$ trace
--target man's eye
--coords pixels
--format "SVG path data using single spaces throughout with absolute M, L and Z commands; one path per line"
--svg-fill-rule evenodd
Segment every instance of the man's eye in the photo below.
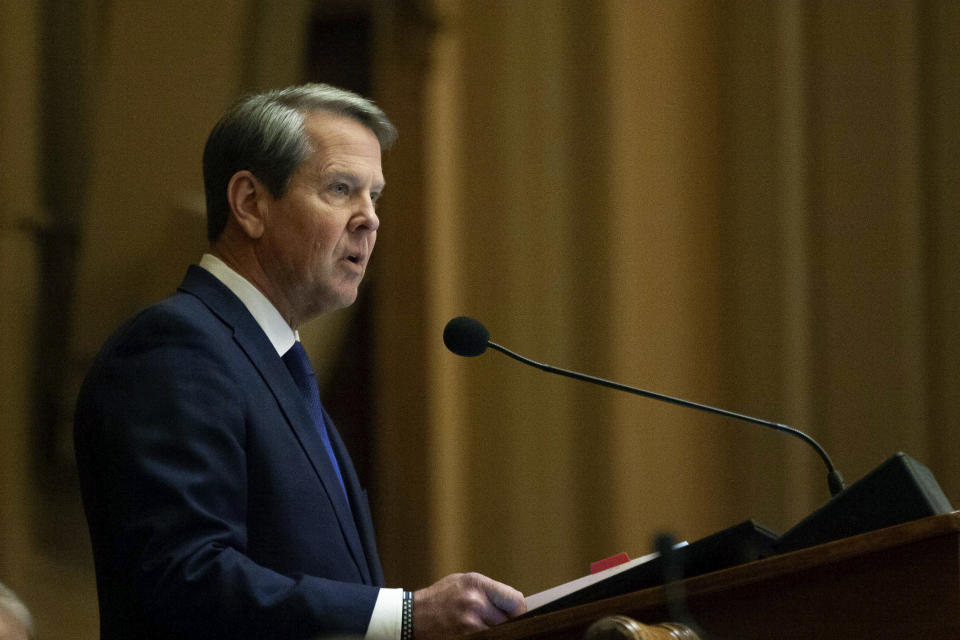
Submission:
M 337 195 L 346 196 L 349 192 L 349 187 L 344 183 L 336 183 L 331 186 L 331 190 Z

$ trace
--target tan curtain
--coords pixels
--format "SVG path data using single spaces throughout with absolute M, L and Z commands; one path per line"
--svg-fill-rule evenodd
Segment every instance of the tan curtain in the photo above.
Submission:
M 958 240 L 958 10 L 950 2 L 826 2 L 458 1 L 436 2 L 425 21 L 432 25 L 417 68 L 386 82 L 385 106 L 420 104 L 423 110 L 400 111 L 401 140 L 388 165 L 391 193 L 379 246 L 378 289 L 380 528 L 389 577 L 417 584 L 453 570 L 479 569 L 531 592 L 583 574 L 588 562 L 616 552 L 646 553 L 657 530 L 692 540 L 751 517 L 783 530 L 828 498 L 820 460 L 800 442 L 753 427 L 551 377 L 491 353 L 471 361 L 448 354 L 439 339 L 445 321 L 461 313 L 482 319 L 498 342 L 543 361 L 792 424 L 818 437 L 851 482 L 901 448 L 932 468 L 949 496 L 960 496 L 957 378 Z

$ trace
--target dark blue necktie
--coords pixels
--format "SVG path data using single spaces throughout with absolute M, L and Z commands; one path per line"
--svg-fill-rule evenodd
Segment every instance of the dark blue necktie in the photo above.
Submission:
M 346 498 L 346 492 L 340 468 L 333 450 L 323 415 L 322 405 L 314 372 L 308 356 L 300 341 L 296 341 L 292 347 L 281 357 L 287 367 L 306 402 L 312 419 L 320 434 L 326 450 Z M 349 498 L 346 502 L 349 506 Z

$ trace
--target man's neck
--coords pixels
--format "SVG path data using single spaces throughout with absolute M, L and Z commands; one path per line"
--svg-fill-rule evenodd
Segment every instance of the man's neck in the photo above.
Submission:
M 295 330 L 300 326 L 300 320 L 293 312 L 292 307 L 288 302 L 276 289 L 250 246 L 237 247 L 227 239 L 223 238 L 210 246 L 210 253 L 259 291 L 283 317 L 289 326 Z
M 217 255 L 209 253 L 202 257 L 199 266 L 207 271 L 216 278 L 238 297 L 270 340 L 281 356 L 299 338 L 299 334 L 285 319 L 276 307 L 256 286 Z

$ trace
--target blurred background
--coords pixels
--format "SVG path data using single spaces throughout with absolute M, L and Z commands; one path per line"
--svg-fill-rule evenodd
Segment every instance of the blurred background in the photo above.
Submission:
M 86 369 L 107 335 L 128 315 L 174 291 L 186 268 L 205 251 L 200 158 L 206 135 L 224 108 L 245 92 L 309 81 L 326 81 L 373 96 L 399 126 L 400 140 L 385 156 L 386 189 L 377 253 L 359 302 L 304 329 L 330 407 L 370 490 L 388 583 L 415 589 L 455 570 L 478 570 L 532 593 L 587 573 L 589 562 L 626 550 L 633 557 L 649 552 L 657 531 L 691 541 L 750 518 L 784 531 L 829 498 L 821 460 L 798 440 L 748 425 L 549 376 L 492 353 L 476 359 L 457 358 L 443 348 L 440 331 L 453 315 L 473 315 L 488 325 L 494 340 L 540 361 L 791 424 L 818 438 L 851 483 L 900 449 L 931 468 L 949 498 L 960 501 L 960 62 L 960 4 L 950 0 L 260 0 L 1 0 L 0 5 L 0 348 L 0 578 L 27 601 L 43 638 L 97 638 L 97 611 L 92 562 L 75 476 L 71 438 L 73 401 Z

